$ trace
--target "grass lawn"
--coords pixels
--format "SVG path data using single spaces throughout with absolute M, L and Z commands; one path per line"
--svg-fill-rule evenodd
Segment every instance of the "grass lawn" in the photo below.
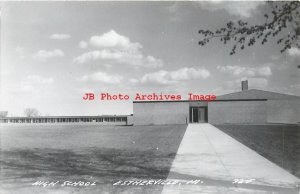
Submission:
M 112 187 L 112 183 L 122 180 L 147 179 L 165 179 L 168 175 L 171 165 L 187 126 L 183 125 L 147 126 L 81 126 L 59 125 L 42 125 L 38 126 L 30 125 L 25 126 L 5 126 L 0 128 L 1 148 L 1 152 L 0 163 L 1 167 L 0 178 L 1 183 L 0 192 L 15 193 L 46 193 L 58 189 L 57 193 L 70 193 L 77 189 L 76 193 L 160 193 L 162 187 L 116 187 Z M 31 186 L 32 182 L 39 181 L 97 181 L 97 186 L 83 189 L 77 188 L 50 187 L 44 188 Z
M 282 167 L 288 171 L 292 174 L 300 178 L 300 125 L 269 124 L 267 125 L 243 125 L 239 124 L 231 125 L 214 125 L 218 128 L 258 153 L 276 164 Z

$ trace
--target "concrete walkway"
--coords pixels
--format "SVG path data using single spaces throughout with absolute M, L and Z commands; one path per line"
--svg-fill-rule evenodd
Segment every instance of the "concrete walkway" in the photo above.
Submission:
M 210 124 L 207 123 L 203 124 L 189 124 L 172 165 L 168 178 L 170 180 L 202 180 L 203 184 L 191 185 L 170 186 L 168 185 L 164 186 L 163 193 L 240 193 L 298 193 L 300 180 L 288 172 L 237 141 Z M 232 184 L 235 179 L 251 180 L 251 183 L 236 184 Z

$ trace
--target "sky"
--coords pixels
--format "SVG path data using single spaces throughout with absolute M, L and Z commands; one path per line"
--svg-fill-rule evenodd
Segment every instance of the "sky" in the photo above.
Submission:
M 25 108 L 32 107 L 38 109 L 41 115 L 92 115 L 115 114 L 133 114 L 132 101 L 136 93 L 147 94 L 155 93 L 172 94 L 180 94 L 185 98 L 189 92 L 197 94 L 210 94 L 219 95 L 241 90 L 241 80 L 249 80 L 249 89 L 259 89 L 289 94 L 300 95 L 299 70 L 297 66 L 300 60 L 300 49 L 293 48 L 284 53 L 280 53 L 280 48 L 275 42 L 269 41 L 265 46 L 255 45 L 233 55 L 229 55 L 231 45 L 224 45 L 216 40 L 203 47 L 199 46 L 198 41 L 202 39 L 198 33 L 198 29 L 215 29 L 224 25 L 229 21 L 236 21 L 240 19 L 254 23 L 261 23 L 263 19 L 263 14 L 269 10 L 266 3 L 257 1 L 245 2 L 117 2 L 45 2 L 0 2 L 1 30 L 0 109 L 9 111 L 9 116 L 22 116 Z M 101 93 L 120 94 L 130 94 L 130 100 L 102 101 L 97 98 Z M 94 101 L 86 101 L 82 99 L 85 93 L 93 93 L 97 96 Z

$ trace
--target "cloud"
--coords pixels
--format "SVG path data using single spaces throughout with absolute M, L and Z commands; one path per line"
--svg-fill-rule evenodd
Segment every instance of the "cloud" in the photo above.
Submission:
M 139 82 L 139 80 L 134 78 L 130 78 L 129 80 L 129 84 L 133 85 L 137 85 Z
M 61 57 L 62 57 L 64 56 L 64 52 L 62 50 L 58 49 L 55 49 L 51 51 L 43 50 L 41 50 L 37 52 L 33 55 L 33 58 L 38 59 L 36 60 L 44 61 L 50 58 Z
M 124 49 L 129 50 L 127 49 L 133 50 L 137 50 L 143 47 L 142 46 L 140 43 L 132 43 L 129 38 L 124 36 L 117 33 L 113 30 L 110 30 L 110 31 L 99 36 L 92 36 L 89 41 L 92 46 L 103 48 L 115 48 Z
M 288 54 L 291 56 L 297 57 L 295 56 L 300 56 L 300 49 L 293 47 L 292 48 L 288 50 Z
M 86 63 L 90 61 L 99 60 L 109 60 L 116 63 L 129 65 L 135 67 L 142 67 L 157 68 L 163 66 L 163 61 L 154 57 L 150 55 L 144 55 L 141 50 L 144 47 L 139 43 L 131 42 L 129 38 L 125 36 L 119 34 L 113 30 L 98 36 L 92 36 L 88 44 L 84 41 L 79 42 L 79 46 L 82 48 L 86 48 L 88 45 L 93 47 L 94 50 L 86 52 L 74 58 L 73 62 L 80 63 Z
M 231 2 L 225 1 L 203 1 L 199 2 L 202 8 L 211 11 L 225 10 L 226 11 L 231 15 L 247 18 L 251 17 L 255 12 L 259 6 L 260 6 L 266 3 L 262 1 L 235 1 Z
M 222 72 L 231 74 L 232 75 L 238 77 L 243 77 L 248 76 L 246 77 L 263 76 L 271 76 L 272 74 L 271 68 L 268 66 L 254 68 L 250 67 L 244 67 L 235 65 L 233 66 L 229 65 L 225 66 L 220 66 L 220 65 L 216 67 Z
M 85 41 L 80 41 L 78 45 L 79 48 L 86 49 L 88 45 L 89 44 Z
M 174 71 L 169 71 L 161 70 L 157 72 L 145 74 L 141 79 L 141 83 L 152 83 L 164 85 L 175 84 L 179 82 L 180 81 L 184 81 L 196 79 L 205 79 L 209 77 L 210 76 L 210 72 L 204 68 L 200 69 L 190 68 L 185 67 Z
M 71 38 L 71 35 L 67 34 L 53 34 L 49 36 L 50 39 L 61 40 L 63 40 Z
M 102 50 L 98 50 L 86 52 L 79 56 L 74 59 L 74 62 L 81 63 L 85 63 L 92 60 L 100 60 L 98 59 L 105 60 L 111 60 L 117 62 L 117 63 L 126 64 L 137 67 L 148 67 L 155 68 L 164 66 L 162 60 L 154 58 L 153 56 L 149 56 L 145 57 L 142 53 L 138 52 L 130 52 L 118 50 L 111 50 L 106 49 Z
M 271 68 L 266 66 L 267 67 L 261 67 L 257 69 L 257 73 L 262 76 L 267 76 L 265 77 L 272 75 L 272 73 Z
M 33 83 L 46 84 L 50 84 L 54 82 L 53 78 L 46 78 L 39 75 L 31 75 L 27 76 L 27 81 Z
M 32 74 L 34 75 L 30 75 L 26 76 L 26 78 L 21 81 L 16 85 L 10 88 L 9 90 L 13 92 L 35 92 L 39 90 L 40 88 L 44 88 L 46 84 L 47 85 L 52 84 L 54 81 L 55 80 L 51 77 L 45 77 L 38 75 Z
M 274 61 L 280 59 L 281 56 L 279 55 L 271 55 L 270 58 Z
M 267 86 L 268 84 L 268 80 L 265 78 L 249 78 L 248 81 L 251 87 L 256 88 L 262 88 Z
M 85 75 L 79 78 L 78 81 L 83 82 L 97 82 L 109 84 L 118 84 L 122 82 L 123 78 L 123 77 L 117 74 L 111 75 L 110 75 L 105 72 L 99 72 L 101 71 L 88 75 Z

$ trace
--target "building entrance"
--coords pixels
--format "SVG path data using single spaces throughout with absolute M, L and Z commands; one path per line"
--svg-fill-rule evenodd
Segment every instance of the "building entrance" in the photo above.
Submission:
M 202 123 L 207 122 L 207 107 L 190 107 L 190 112 L 189 116 L 190 120 L 190 123 Z

